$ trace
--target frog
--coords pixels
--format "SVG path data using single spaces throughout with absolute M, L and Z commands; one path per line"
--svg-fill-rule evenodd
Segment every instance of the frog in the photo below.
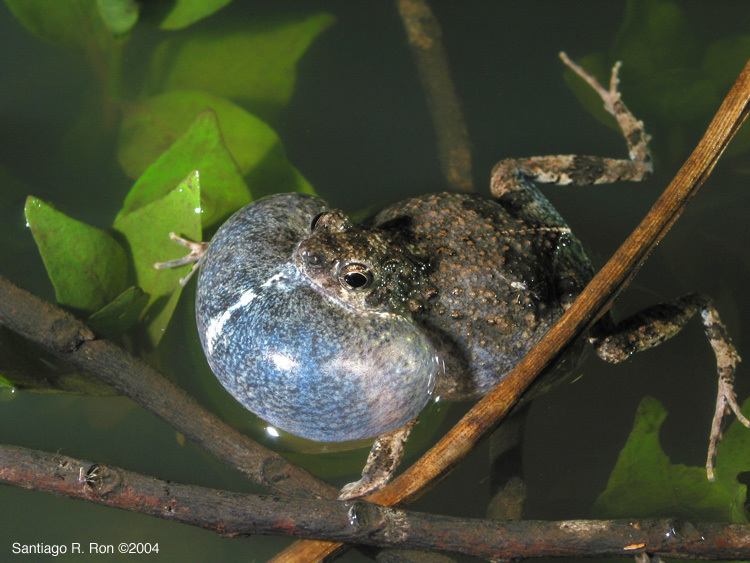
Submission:
M 540 190 L 539 184 L 582 185 L 645 180 L 654 169 L 645 128 L 623 103 L 618 88 L 619 63 L 613 67 L 608 89 L 562 53 L 561 60 L 592 87 L 615 118 L 627 144 L 629 159 L 568 155 L 505 159 L 492 169 L 489 194 L 441 192 L 417 196 L 390 205 L 360 224 L 315 196 L 294 193 L 269 196 L 248 205 L 229 219 L 207 245 L 172 237 L 192 250 L 186 259 L 156 265 L 161 268 L 193 261 L 200 269 L 196 298 L 196 320 L 201 342 L 212 372 L 239 402 L 265 420 L 296 435 L 318 441 L 345 441 L 375 438 L 360 479 L 341 488 L 341 500 L 364 496 L 384 486 L 396 472 L 406 441 L 421 412 L 430 400 L 473 401 L 494 389 L 567 310 L 594 275 L 593 265 L 568 224 Z M 674 337 L 695 315 L 700 318 L 717 359 L 719 386 L 706 466 L 710 480 L 723 417 L 731 409 L 746 426 L 750 425 L 739 409 L 733 387 L 735 369 L 740 358 L 709 296 L 695 292 L 645 309 L 617 323 L 608 312 L 558 360 L 557 374 L 574 364 L 588 343 L 605 362 L 617 363 Z M 544 376 L 521 399 L 526 402 L 552 385 L 551 376 Z

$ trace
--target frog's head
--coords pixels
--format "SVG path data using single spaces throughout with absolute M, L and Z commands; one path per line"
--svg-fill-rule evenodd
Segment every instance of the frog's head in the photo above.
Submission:
M 424 265 L 403 245 L 395 244 L 382 229 L 355 224 L 340 210 L 322 212 L 313 221 L 309 234 L 301 240 L 294 254 L 295 264 L 308 278 L 324 292 L 362 312 L 375 313 L 391 313 L 409 317 L 410 296 L 421 283 Z
M 199 275 L 196 304 L 198 330 L 209 364 L 225 388 L 246 407 L 270 423 L 293 434 L 318 441 L 347 441 L 372 437 L 396 429 L 415 417 L 428 401 L 442 365 L 431 343 L 412 321 L 408 304 L 409 283 L 419 274 L 419 266 L 406 250 L 390 242 L 382 231 L 353 224 L 342 212 L 333 210 L 319 198 L 298 194 L 284 194 L 264 198 L 239 211 L 222 226 L 209 245 Z

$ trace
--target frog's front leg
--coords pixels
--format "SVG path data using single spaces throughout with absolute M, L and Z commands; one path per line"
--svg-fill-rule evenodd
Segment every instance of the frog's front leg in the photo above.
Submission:
M 371 449 L 360 480 L 346 485 L 341 490 L 338 500 L 346 500 L 366 495 L 380 488 L 391 480 L 402 458 L 405 444 L 411 431 L 417 420 L 416 418 L 410 422 L 394 431 L 380 436 L 375 441 Z
M 571 61 L 565 54 L 561 52 L 562 61 L 591 85 L 604 102 L 605 109 L 615 117 L 627 144 L 630 159 L 618 159 L 593 156 L 561 155 L 507 159 L 499 162 L 492 171 L 491 192 L 500 201 L 513 199 L 513 208 L 521 208 L 520 214 L 526 217 L 533 217 L 541 212 L 549 217 L 550 209 L 539 210 L 539 200 L 526 196 L 528 182 L 584 185 L 610 183 L 623 180 L 642 181 L 654 170 L 648 145 L 649 138 L 644 129 L 643 123 L 635 118 L 625 105 L 617 88 L 620 62 L 613 66 L 609 89 L 603 87 L 580 67 Z
M 191 270 L 187 275 L 179 280 L 180 285 L 184 287 L 192 276 L 200 266 L 209 244 L 208 242 L 195 242 L 176 235 L 174 232 L 169 232 L 170 239 L 190 250 L 189 254 L 181 258 L 164 262 L 158 262 L 153 264 L 154 269 L 164 269 L 177 267 L 188 264 L 193 263 Z
M 731 410 L 745 426 L 750 427 L 750 422 L 741 412 L 737 403 L 733 387 L 735 369 L 740 358 L 709 296 L 696 293 L 645 309 L 627 318 L 615 325 L 607 318 L 602 319 L 591 331 L 589 339 L 598 355 L 608 362 L 617 363 L 626 359 L 634 353 L 654 347 L 677 334 L 696 313 L 700 313 L 706 335 L 716 356 L 718 376 L 718 391 L 710 438 L 706 467 L 709 480 L 714 481 L 713 467 L 718 443 L 721 437 L 722 418 Z

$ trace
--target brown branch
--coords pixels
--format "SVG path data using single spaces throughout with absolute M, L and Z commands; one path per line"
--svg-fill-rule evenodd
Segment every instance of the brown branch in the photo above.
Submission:
M 647 256 L 663 237 L 707 178 L 724 150 L 747 116 L 750 99 L 750 62 L 748 62 L 722 104 L 698 145 L 647 215 L 556 324 L 494 390 L 487 395 L 462 418 L 459 423 L 419 460 L 385 488 L 366 497 L 369 501 L 388 506 L 408 504 L 433 487 L 470 453 L 478 441 L 496 427 L 535 377 L 550 364 L 567 344 L 584 333 L 609 307 L 615 298 L 627 285 Z M 297 542 L 274 559 L 274 561 L 317 561 L 340 550 L 342 545 L 323 542 Z
M 335 498 L 338 494 L 336 489 L 230 427 L 198 404 L 195 400 L 148 365 L 107 340 L 97 339 L 86 325 L 61 309 L 16 286 L 0 276 L 0 324 L 34 342 L 83 371 L 91 374 L 144 407 L 213 455 L 243 473 L 252 480 L 267 489 L 292 495 Z
M 396 0 L 397 7 L 408 36 L 409 43 L 431 114 L 437 140 L 439 161 L 450 190 L 467 192 L 474 191 L 472 175 L 471 150 L 467 129 L 460 102 L 454 86 L 441 39 L 442 33 L 439 23 L 424 0 Z
M 695 524 L 667 519 L 588 521 L 500 521 L 447 517 L 393 509 L 362 501 L 349 502 L 243 494 L 165 481 L 112 466 L 14 446 L 0 446 L 0 483 L 56 494 L 192 525 L 230 536 L 269 534 L 326 539 L 368 546 L 453 552 L 492 560 L 557 556 L 627 556 L 643 552 L 667 557 L 718 559 L 744 558 L 750 549 L 750 526 L 727 524 Z

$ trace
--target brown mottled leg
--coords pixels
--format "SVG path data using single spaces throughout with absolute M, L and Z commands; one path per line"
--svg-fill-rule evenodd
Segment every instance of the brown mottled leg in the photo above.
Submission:
M 529 181 L 545 183 L 586 185 L 617 182 L 622 180 L 639 181 L 645 179 L 653 170 L 648 143 L 649 138 L 644 129 L 643 123 L 635 118 L 622 101 L 620 93 L 617 91 L 619 62 L 613 67 L 609 89 L 604 89 L 597 81 L 569 59 L 565 54 L 560 53 L 562 60 L 593 87 L 604 102 L 605 109 L 615 117 L 627 143 L 630 159 L 618 159 L 590 156 L 563 155 L 508 159 L 499 162 L 492 171 L 491 189 L 493 196 L 500 199 L 517 196 L 517 192 L 525 190 Z M 527 216 L 535 214 L 533 210 L 521 212 Z
M 415 419 L 402 427 L 392 432 L 378 437 L 373 445 L 362 473 L 362 477 L 359 481 L 347 484 L 341 490 L 338 500 L 346 500 L 363 496 L 380 488 L 391 480 L 402 458 L 405 444 L 411 431 L 417 420 Z
M 721 427 L 723 416 L 732 410 L 744 425 L 750 427 L 750 422 L 741 412 L 737 403 L 733 387 L 735 369 L 740 358 L 710 298 L 702 294 L 695 293 L 645 309 L 613 326 L 605 321 L 600 323 L 592 329 L 589 339 L 598 355 L 608 362 L 617 363 L 626 359 L 634 353 L 654 347 L 677 334 L 696 313 L 700 313 L 706 335 L 714 351 L 717 360 L 718 388 L 716 407 L 712 423 L 706 468 L 709 480 L 714 481 L 713 469 L 717 446 L 721 438 Z

